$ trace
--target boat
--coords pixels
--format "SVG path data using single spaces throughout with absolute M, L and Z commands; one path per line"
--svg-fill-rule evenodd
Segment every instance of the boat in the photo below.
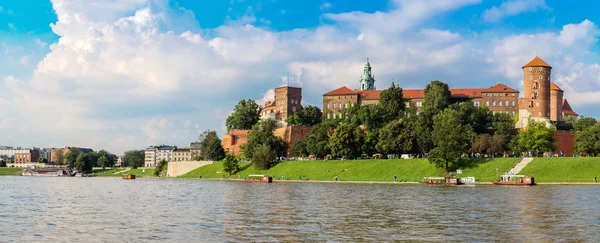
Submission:
M 122 179 L 124 179 L 129 180 L 136 179 L 136 175 L 132 174 L 129 174 L 122 177 Z
M 443 177 L 425 177 L 421 183 L 425 184 L 444 185 L 463 185 L 465 184 L 465 180 L 461 178 Z
M 500 177 L 500 181 L 492 180 L 492 183 L 496 185 L 505 185 L 524 186 L 529 186 L 536 185 L 534 178 L 535 177 L 531 177 L 522 175 L 503 175 Z
M 272 183 L 272 177 L 264 175 L 249 175 L 248 178 L 245 179 L 245 182 L 252 183 Z

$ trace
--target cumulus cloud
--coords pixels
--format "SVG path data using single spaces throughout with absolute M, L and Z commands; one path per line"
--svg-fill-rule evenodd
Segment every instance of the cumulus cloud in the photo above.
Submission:
M 442 0 L 422 1 L 396 0 L 389 11 L 372 13 L 354 12 L 323 15 L 333 23 L 310 29 L 297 29 L 280 32 L 255 26 L 256 18 L 250 13 L 241 19 L 228 21 L 223 25 L 212 29 L 200 29 L 192 13 L 186 10 L 179 12 L 173 11 L 167 1 L 129 0 L 119 2 L 99 0 L 52 0 L 59 21 L 51 25 L 53 32 L 59 36 L 58 42 L 50 44 L 50 52 L 37 65 L 30 79 L 20 80 L 10 76 L 4 79 L 0 101 L 7 106 L 5 120 L 0 121 L 0 131 L 26 146 L 26 141 L 43 141 L 49 146 L 78 145 L 120 152 L 159 143 L 182 145 L 193 141 L 202 129 L 214 129 L 223 134 L 225 119 L 239 99 L 256 98 L 259 105 L 273 99 L 275 86 L 287 83 L 285 72 L 290 71 L 290 84 L 303 87 L 303 103 L 320 104 L 321 95 L 340 86 L 357 87 L 366 57 L 370 57 L 378 88 L 385 88 L 396 78 L 404 88 L 422 88 L 429 80 L 440 79 L 455 87 L 484 87 L 500 81 L 519 88 L 522 65 L 538 54 L 554 66 L 554 80 L 572 93 L 567 96 L 585 92 L 577 87 L 599 88 L 593 77 L 594 65 L 568 61 L 588 57 L 598 37 L 598 27 L 590 21 L 565 25 L 560 32 L 543 31 L 503 36 L 463 35 L 450 29 L 427 27 L 426 22 L 437 15 L 481 2 L 477 0 L 446 1 Z M 18 138 L 11 133 L 23 124 L 30 128 Z M 3 46 L 5 54 L 16 47 Z M 570 105 L 577 106 L 575 99 Z M 178 25 L 172 23 L 191 23 Z
M 545 0 L 511 0 L 504 2 L 499 6 L 495 6 L 489 9 L 485 10 L 482 17 L 486 21 L 491 22 L 495 22 L 507 17 L 518 15 L 522 13 L 531 12 L 535 12 L 541 9 L 549 10 L 550 8 L 546 5 Z

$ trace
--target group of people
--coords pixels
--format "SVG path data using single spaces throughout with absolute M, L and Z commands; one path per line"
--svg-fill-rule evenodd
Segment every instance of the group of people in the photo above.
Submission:
M 515 174 L 513 173 L 515 172 L 507 172 L 504 174 L 505 175 L 500 177 L 500 181 L 510 181 L 510 177 Z

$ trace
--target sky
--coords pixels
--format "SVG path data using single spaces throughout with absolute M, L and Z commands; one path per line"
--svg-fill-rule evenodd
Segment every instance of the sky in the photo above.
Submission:
M 522 66 L 537 55 L 552 66 L 552 80 L 565 91 L 565 96 L 575 111 L 584 116 L 600 118 L 600 70 L 599 17 L 600 1 L 518 0 L 426 0 L 377 0 L 363 1 L 327 0 L 233 0 L 211 1 L 180 0 L 0 0 L 0 144 L 25 147 L 52 147 L 75 146 L 105 149 L 117 154 L 157 144 L 188 145 L 205 129 L 214 129 L 222 136 L 225 132 L 225 120 L 240 99 L 255 99 L 261 105 L 273 97 L 273 89 L 286 83 L 288 72 L 290 85 L 303 87 L 303 104 L 322 107 L 322 94 L 342 86 L 357 88 L 365 60 L 369 56 L 378 89 L 385 89 L 396 79 L 404 89 L 422 88 L 432 80 L 445 81 L 453 88 L 488 87 L 501 82 L 522 91 Z

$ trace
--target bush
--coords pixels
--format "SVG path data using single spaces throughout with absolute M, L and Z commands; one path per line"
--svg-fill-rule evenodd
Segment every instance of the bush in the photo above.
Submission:
M 255 167 L 256 168 L 262 170 L 267 170 L 276 165 L 276 158 L 277 156 L 275 152 L 271 150 L 271 149 L 268 145 L 262 144 L 257 147 L 253 153 L 252 162 Z
M 227 154 L 223 163 L 223 168 L 225 172 L 229 173 L 229 175 L 235 174 L 239 169 L 239 162 L 234 155 L 231 154 Z

